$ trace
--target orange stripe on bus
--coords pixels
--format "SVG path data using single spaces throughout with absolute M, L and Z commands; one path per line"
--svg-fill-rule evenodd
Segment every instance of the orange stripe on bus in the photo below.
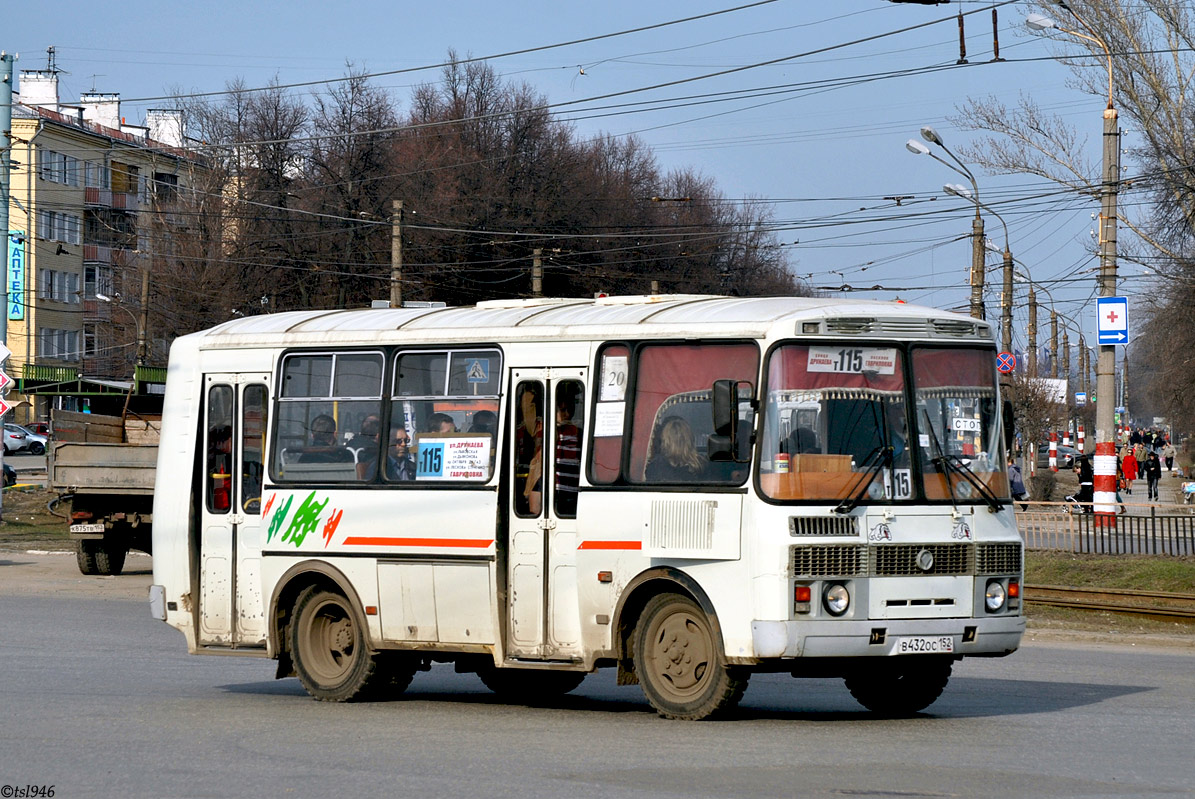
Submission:
M 583 541 L 578 548 L 581 550 L 639 550 L 643 547 L 640 541 Z
M 451 539 L 429 538 L 382 537 L 368 536 L 352 536 L 346 538 L 343 543 L 347 545 L 386 546 L 409 546 L 463 548 L 487 548 L 493 543 L 495 539 Z

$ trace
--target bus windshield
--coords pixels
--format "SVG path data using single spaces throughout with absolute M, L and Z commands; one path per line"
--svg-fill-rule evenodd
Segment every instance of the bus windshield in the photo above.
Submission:
M 1000 414 L 998 409 L 993 355 L 991 350 L 917 347 L 911 352 L 920 465 L 924 477 L 926 498 L 932 500 L 956 499 L 968 500 L 984 486 L 998 498 L 1009 497 L 1008 478 L 1002 462 Z
M 913 495 L 908 451 L 903 360 L 898 348 L 792 344 L 777 348 L 770 356 L 760 474 L 761 490 L 772 499 L 843 500 L 862 492 L 870 500 L 905 499 Z

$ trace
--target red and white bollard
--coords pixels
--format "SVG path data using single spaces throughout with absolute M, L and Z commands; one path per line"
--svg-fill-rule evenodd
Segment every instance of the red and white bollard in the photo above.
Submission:
M 1117 456 L 1114 442 L 1097 442 L 1094 463 L 1093 500 L 1096 524 L 1100 527 L 1114 527 L 1116 524 Z
M 1070 428 L 1068 423 L 1068 428 L 1064 431 L 1063 436 L 1062 444 L 1065 446 L 1070 447 L 1071 445 Z
M 1049 451 L 1049 466 L 1052 472 L 1058 472 L 1058 460 L 1057 455 L 1058 437 L 1056 432 L 1050 432 Z
M 1085 433 L 1083 424 L 1079 424 L 1077 431 L 1077 447 L 1080 454 L 1086 454 L 1085 445 Z

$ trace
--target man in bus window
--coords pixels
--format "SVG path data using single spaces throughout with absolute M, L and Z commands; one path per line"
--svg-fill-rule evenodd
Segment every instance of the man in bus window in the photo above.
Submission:
M 435 435 L 440 434 L 449 434 L 458 432 L 455 422 L 448 414 L 438 412 L 432 414 L 428 419 L 423 432 Z
M 312 421 L 310 427 L 311 444 L 299 458 L 299 463 L 350 463 L 354 461 L 353 453 L 345 447 L 337 445 L 336 422 L 330 415 L 322 414 L 315 417 Z
M 393 432 L 387 457 L 387 463 L 386 474 L 388 479 L 400 481 L 415 481 L 417 471 L 415 462 L 411 456 L 410 449 L 411 439 L 409 433 L 402 427 Z
M 379 417 L 375 414 L 370 414 L 363 420 L 358 435 L 354 438 L 352 443 L 357 447 L 357 463 L 356 467 L 358 480 L 365 481 L 372 480 L 376 472 L 378 455 L 378 444 L 381 426 Z

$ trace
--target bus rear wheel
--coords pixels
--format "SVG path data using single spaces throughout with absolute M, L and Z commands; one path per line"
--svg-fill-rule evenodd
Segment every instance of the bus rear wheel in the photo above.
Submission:
M 383 660 L 367 650 L 363 630 L 349 601 L 339 593 L 317 586 L 310 586 L 300 593 L 295 603 L 291 626 L 291 651 L 296 672 L 301 682 L 310 695 L 320 701 L 343 702 L 372 698 L 392 687 L 405 687 L 405 683 L 390 669 L 382 666 Z
M 647 699 L 662 717 L 675 719 L 699 720 L 720 714 L 738 703 L 746 689 L 749 676 L 746 672 L 727 666 L 711 624 L 706 615 L 692 598 L 676 594 L 661 594 L 651 599 L 644 608 L 635 630 L 633 656 L 635 670 Z
M 878 664 L 859 667 L 845 677 L 846 687 L 860 704 L 877 714 L 889 717 L 910 716 L 923 710 L 934 702 L 945 689 L 952 672 L 952 660 L 945 658 L 904 657 L 900 658 L 882 658 Z

